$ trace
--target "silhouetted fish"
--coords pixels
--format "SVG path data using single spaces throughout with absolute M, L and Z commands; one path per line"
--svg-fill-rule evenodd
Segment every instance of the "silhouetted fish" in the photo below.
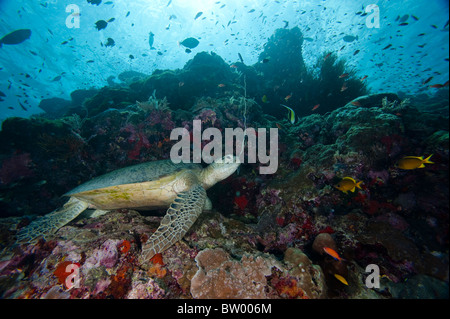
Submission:
M 106 21 L 102 20 L 98 20 L 95 24 L 98 31 L 99 31 L 106 28 L 108 23 Z
M 112 48 L 115 44 L 115 41 L 111 38 L 107 38 L 107 42 L 105 44 L 106 47 L 111 46 Z
M 353 42 L 354 40 L 358 40 L 358 36 L 354 37 L 356 36 L 347 35 L 343 37 L 343 40 L 346 42 Z
M 190 37 L 180 42 L 180 45 L 184 45 L 182 46 L 192 49 L 198 46 L 199 42 L 197 39 Z
M 18 44 L 19 44 L 30 38 L 31 34 L 31 30 L 29 29 L 20 29 L 12 32 L 4 36 L 0 39 L 0 48 L 1 48 L 3 44 L 13 45 Z
M 198 12 L 195 17 L 194 20 L 195 20 L 200 17 L 203 13 L 204 12 Z
M 149 45 L 151 50 L 157 50 L 153 47 L 154 39 L 154 35 L 151 31 L 149 34 Z
M 87 2 L 94 5 L 94 4 L 98 6 L 100 3 L 101 5 L 102 0 L 87 0 Z

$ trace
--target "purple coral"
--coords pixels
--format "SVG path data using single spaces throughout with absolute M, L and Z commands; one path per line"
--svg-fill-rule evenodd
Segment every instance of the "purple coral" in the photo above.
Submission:
M 202 124 L 205 124 L 210 125 L 214 127 L 220 127 L 220 124 L 218 120 L 216 112 L 210 109 L 205 109 L 198 115 L 193 119 L 196 120 L 201 120 Z
M 271 205 L 275 205 L 284 201 L 280 198 L 279 193 L 280 195 L 280 190 L 274 189 L 268 189 L 267 191 L 262 193 L 262 194 L 257 196 L 256 203 L 258 208 L 264 207 L 265 206 L 269 204 Z
M 146 121 L 150 124 L 148 125 L 153 126 L 159 124 L 163 130 L 172 130 L 175 126 L 174 122 L 172 121 L 171 114 L 169 111 L 163 110 L 153 110 L 147 118 Z
M 109 239 L 105 241 L 100 249 L 95 249 L 91 257 L 86 260 L 86 267 L 91 268 L 101 266 L 103 266 L 107 268 L 111 268 L 115 266 L 118 261 L 119 257 L 119 253 L 117 247 L 120 240 L 115 240 Z
M 24 153 L 18 154 L 16 153 L 9 158 L 8 158 L 3 161 L 2 166 L 0 170 L 0 180 L 2 184 L 6 185 L 13 182 L 17 181 L 23 178 L 33 176 L 34 174 L 33 170 L 29 168 L 31 167 L 32 161 L 29 153 Z

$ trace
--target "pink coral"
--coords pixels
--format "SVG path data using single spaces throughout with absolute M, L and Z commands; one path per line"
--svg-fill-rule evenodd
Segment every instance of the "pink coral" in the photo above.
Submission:
M 115 240 L 109 239 L 105 241 L 100 249 L 95 249 L 91 257 L 86 260 L 86 265 L 85 265 L 87 269 L 94 267 L 103 266 L 107 268 L 111 268 L 115 266 L 118 261 L 119 257 L 119 253 L 117 247 L 120 240 Z
M 198 115 L 193 119 L 196 120 L 201 120 L 202 122 L 202 124 L 208 124 L 212 126 L 215 126 L 215 124 L 219 124 L 216 112 L 210 109 L 205 109 Z
M 172 120 L 171 116 L 171 112 L 166 110 L 153 110 L 147 118 L 146 121 L 150 126 L 154 126 L 159 124 L 163 130 L 171 130 L 175 127 L 175 123 Z
M 270 204 L 271 205 L 275 205 L 283 201 L 280 197 L 279 194 L 280 194 L 280 190 L 272 189 L 266 189 L 268 190 L 262 192 L 261 194 L 257 196 L 256 203 L 258 207 L 262 207 Z
M 137 131 L 136 127 L 131 124 L 128 124 L 119 131 L 124 132 L 122 131 L 130 133 L 129 137 L 127 138 L 127 142 L 131 144 L 134 144 L 133 149 L 128 152 L 128 158 L 131 159 L 138 159 L 140 155 L 141 151 L 143 147 L 148 149 L 150 147 L 150 143 L 148 139 L 144 133 L 139 129 Z
M 127 299 L 160 299 L 164 298 L 166 294 L 165 290 L 161 288 L 157 282 L 151 278 L 145 283 L 138 281 L 133 281 L 131 289 L 127 295 Z

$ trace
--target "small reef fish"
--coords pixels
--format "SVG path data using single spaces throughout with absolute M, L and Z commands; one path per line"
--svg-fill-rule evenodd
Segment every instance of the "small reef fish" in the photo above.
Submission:
M 18 101 L 18 103 L 21 107 L 23 110 L 28 111 L 20 101 Z
M 268 103 L 268 99 L 266 95 L 263 95 L 262 99 L 261 99 L 263 103 Z
M 366 76 L 363 76 L 360 80 L 362 83 L 368 76 L 369 75 L 364 75 Z
M 1 48 L 3 44 L 12 45 L 19 44 L 30 38 L 31 34 L 31 30 L 29 29 L 20 29 L 11 32 L 7 34 L 0 39 L 0 48 Z
M 102 20 L 98 20 L 95 24 L 95 26 L 97 29 L 99 31 L 106 28 L 108 23 L 106 21 Z
M 431 158 L 433 154 L 430 155 L 430 156 L 424 159 L 424 157 L 423 156 L 419 157 L 411 156 L 406 156 L 399 160 L 397 164 L 397 167 L 401 169 L 410 170 L 418 168 L 425 168 L 425 164 L 434 164 L 434 162 L 431 162 L 430 159 Z
M 340 261 L 345 260 L 339 256 L 339 255 L 336 251 L 329 247 L 323 247 L 324 252 L 335 259 L 335 260 Z
M 356 182 L 357 181 L 350 177 L 344 177 L 338 184 L 334 186 L 337 189 L 345 193 L 349 192 L 347 191 L 355 192 L 356 188 L 362 189 L 361 186 L 362 181 Z
M 107 38 L 107 43 L 106 41 L 105 46 L 108 47 L 108 46 L 113 47 L 115 45 L 115 41 L 111 38 Z
M 342 86 L 340 91 L 342 92 L 346 90 L 348 88 L 346 84 L 346 82 L 344 82 Z
M 352 100 L 351 105 L 357 106 L 361 106 L 361 103 L 358 101 L 353 101 Z
M 154 39 L 154 34 L 151 32 L 149 32 L 149 42 L 150 50 L 157 50 L 153 47 Z
M 342 283 L 348 286 L 348 283 L 344 277 L 340 275 L 336 274 L 334 274 L 334 277 Z
M 356 50 L 353 54 L 353 56 L 354 56 L 360 52 L 360 50 Z
M 227 86 L 225 84 L 221 83 L 217 85 L 219 86 L 217 87 L 221 87 L 220 88 Z
M 195 20 L 200 17 L 203 13 L 204 12 L 198 12 L 195 17 L 194 20 Z
M 343 39 L 344 41 L 349 43 L 354 41 L 357 40 L 358 40 L 358 36 L 354 37 L 356 36 L 347 35 L 343 37 Z
M 285 105 L 281 104 L 280 105 L 288 109 L 289 110 L 288 117 L 289 120 L 291 124 L 294 124 L 295 122 L 295 113 L 293 109 Z
M 348 76 L 350 74 L 348 73 L 344 73 L 340 75 L 339 78 L 344 78 Z
M 198 46 L 199 42 L 197 39 L 190 37 L 188 38 L 187 38 L 181 42 L 179 44 L 190 49 L 192 49 Z
M 331 52 L 329 53 L 324 57 L 324 61 L 325 61 L 331 56 Z
M 286 102 L 292 97 L 292 93 L 288 95 L 284 98 Z
M 433 79 L 433 76 L 432 76 L 428 78 L 422 82 L 422 86 L 423 85 L 427 83 Z
M 312 111 L 314 111 L 320 107 L 320 104 L 318 104 L 314 106 L 311 110 Z
M 243 63 L 244 65 L 244 61 L 240 53 L 238 53 L 238 56 L 242 64 Z
M 409 17 L 409 16 L 410 15 L 406 14 L 400 18 L 399 21 L 401 23 L 406 21 Z
M 428 86 L 431 88 L 439 88 L 437 89 L 442 88 L 448 86 L 449 86 L 449 81 L 448 81 L 443 84 L 436 84 Z

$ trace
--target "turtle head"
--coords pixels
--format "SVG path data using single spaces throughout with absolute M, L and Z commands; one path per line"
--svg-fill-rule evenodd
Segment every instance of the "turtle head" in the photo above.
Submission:
M 207 189 L 211 187 L 221 180 L 223 180 L 233 174 L 237 169 L 241 163 L 238 157 L 231 155 L 225 155 L 224 157 L 217 159 L 202 171 L 201 177 L 201 181 L 205 189 Z

